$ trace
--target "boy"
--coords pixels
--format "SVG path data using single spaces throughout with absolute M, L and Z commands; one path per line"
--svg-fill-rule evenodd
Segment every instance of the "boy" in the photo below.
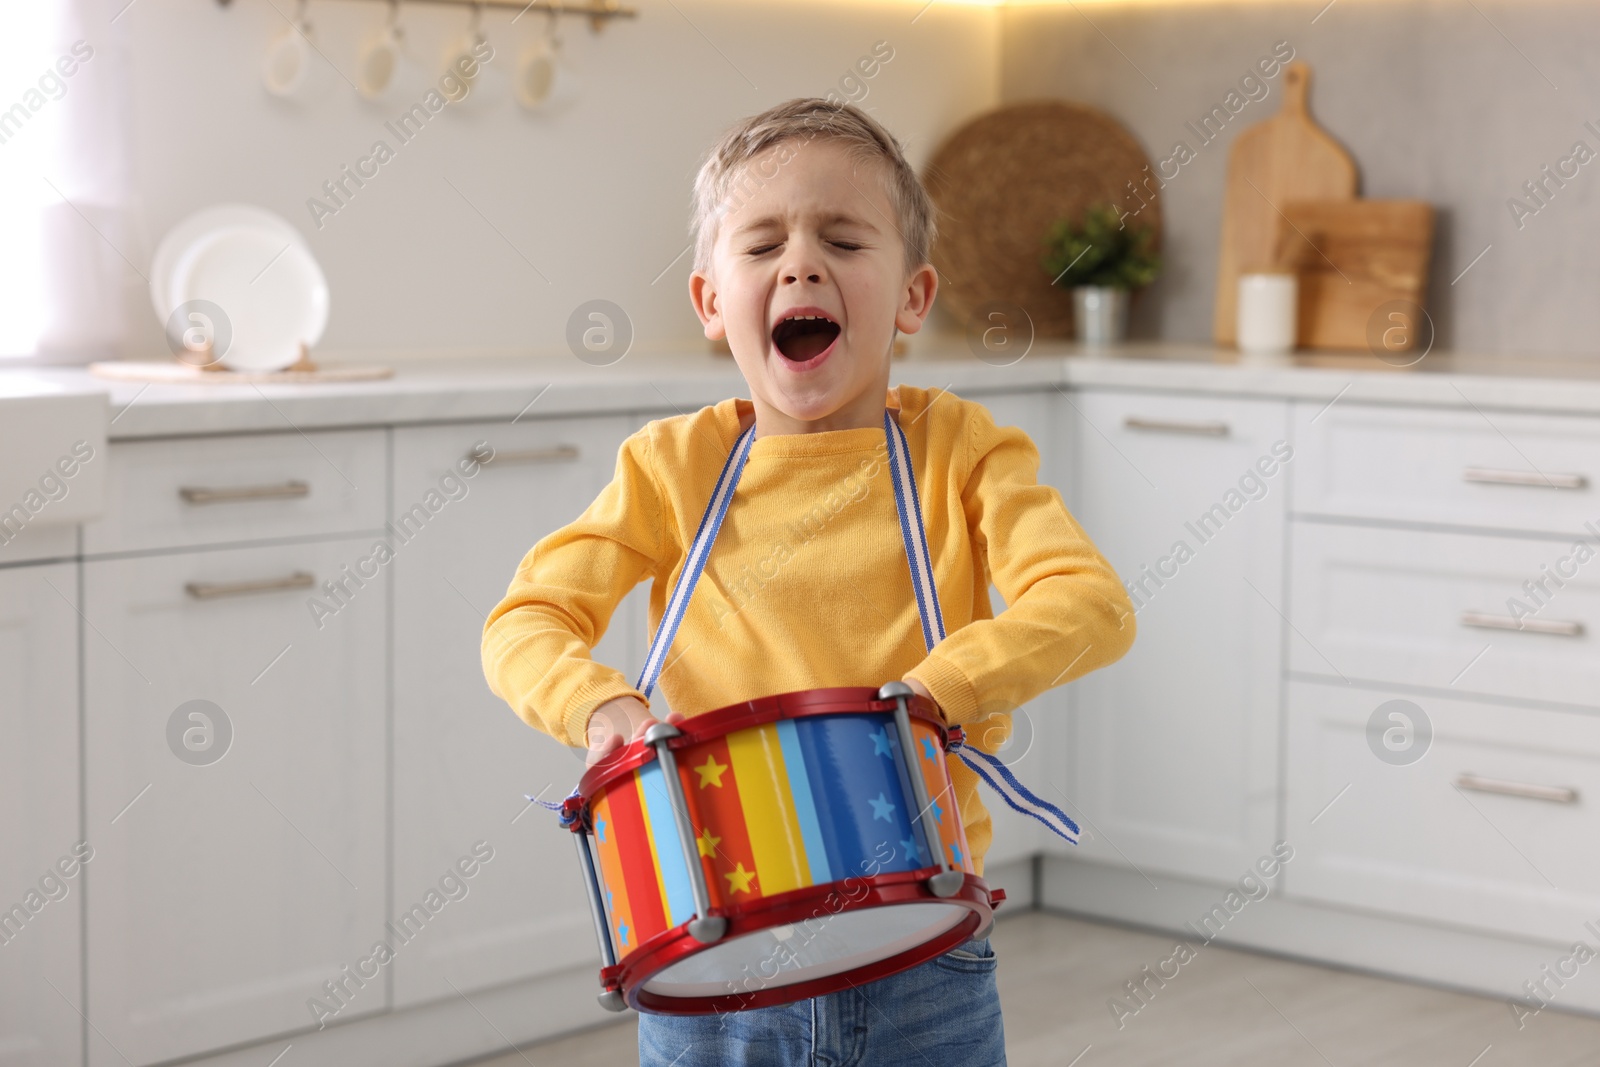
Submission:
M 938 279 L 927 255 L 935 231 L 932 204 L 893 136 L 857 107 L 814 98 L 789 101 L 735 125 L 711 151 L 696 178 L 692 227 L 697 243 L 689 295 L 708 339 L 727 338 L 752 399 L 730 399 L 688 415 L 654 420 L 622 444 L 613 481 L 577 520 L 536 543 L 485 625 L 483 657 L 488 683 L 529 723 L 600 760 L 651 725 L 648 695 L 590 656 L 619 601 L 646 575 L 653 578 L 649 624 L 655 633 L 719 475 L 742 431 L 755 427 L 742 474 L 659 676 L 675 721 L 756 696 L 824 686 L 874 686 L 901 678 L 986 749 L 1009 733 L 1009 712 L 1041 692 L 1120 658 L 1135 637 L 1133 609 L 1116 574 L 1069 514 L 1057 490 L 1037 484 L 1038 450 L 1021 429 L 997 427 L 985 407 L 942 391 L 888 385 L 893 337 L 919 330 L 932 306 Z M 877 1066 L 1005 1063 L 993 951 L 984 937 L 901 974 L 813 1000 L 719 1016 L 640 1016 L 640 1062 L 661 1065 L 869 1063 Z M 885 406 L 906 436 L 946 637 L 927 649 L 887 462 Z M 950 769 L 977 872 L 992 832 L 973 772 L 953 758 Z M 987 593 L 991 578 L 1009 607 L 993 617 Z

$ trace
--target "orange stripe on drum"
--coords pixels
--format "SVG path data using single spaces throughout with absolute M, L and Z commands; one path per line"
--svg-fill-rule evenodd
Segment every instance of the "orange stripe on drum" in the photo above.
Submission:
M 953 865 L 970 873 L 974 870 L 947 761 L 950 757 L 942 751 L 935 727 L 918 720 L 913 720 L 912 729 L 916 754 L 916 763 L 921 773 L 936 814 L 938 830 L 945 856 Z
M 619 959 L 638 945 L 639 941 L 633 923 L 620 852 L 618 848 L 615 821 L 609 801 L 608 791 L 601 791 L 591 805 L 591 816 L 603 883 L 603 897 Z

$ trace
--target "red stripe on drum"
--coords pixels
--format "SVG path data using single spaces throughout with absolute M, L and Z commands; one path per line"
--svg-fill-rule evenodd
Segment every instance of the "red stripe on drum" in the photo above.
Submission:
M 636 937 L 629 943 L 638 944 L 668 928 L 665 906 L 639 794 L 638 775 L 635 771 L 621 779 L 606 791 L 616 823 L 615 828 L 623 875 L 632 909 Z
M 718 736 L 680 750 L 678 760 L 712 906 L 719 907 L 747 903 L 764 894 L 759 881 L 744 811 L 725 736 Z

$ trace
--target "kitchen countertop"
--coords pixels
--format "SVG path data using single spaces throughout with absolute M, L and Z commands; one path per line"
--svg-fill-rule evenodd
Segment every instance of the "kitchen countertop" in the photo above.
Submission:
M 396 368 L 394 377 L 375 381 L 293 385 L 209 384 L 147 384 L 100 379 L 81 367 L 0 370 L 0 393 L 36 390 L 96 390 L 108 393 L 111 439 L 517 418 L 622 411 L 686 412 L 748 391 L 731 358 L 712 354 L 640 350 L 610 367 L 592 367 L 568 355 L 419 358 L 407 356 L 381 361 Z M 1431 354 L 1412 369 L 1395 369 L 1366 354 L 1308 354 L 1258 359 L 1204 345 L 1132 343 L 1099 355 L 1060 342 L 1039 342 L 1018 362 L 1001 367 L 978 360 L 959 337 L 914 338 L 909 354 L 892 362 L 891 384 L 904 382 L 967 394 L 1055 387 L 1112 388 L 1353 403 L 1398 404 L 1600 415 L 1600 359 L 1521 358 Z

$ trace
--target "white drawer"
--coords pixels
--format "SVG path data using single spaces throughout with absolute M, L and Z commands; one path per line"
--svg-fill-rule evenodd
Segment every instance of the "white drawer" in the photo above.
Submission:
M 1292 590 L 1290 597 L 1290 669 L 1298 672 L 1471 691 L 1515 698 L 1568 702 L 1600 707 L 1600 551 L 1580 565 L 1568 541 L 1373 528 L 1299 521 L 1291 523 Z M 1542 608 L 1523 586 L 1560 570 L 1571 572 L 1560 589 L 1548 581 Z M 1513 598 L 1533 611 L 1521 618 L 1522 630 L 1501 628 L 1516 625 Z
M 92 554 L 379 530 L 384 522 L 387 489 L 386 430 L 360 430 L 115 442 L 110 447 L 107 512 L 103 518 L 84 524 L 85 552 Z
M 1352 404 L 1296 403 L 1293 411 L 1297 458 L 1292 503 L 1294 512 L 1302 513 L 1577 534 L 1586 521 L 1600 521 L 1600 418 L 1364 406 Z
M 1600 715 L 1514 708 L 1431 697 L 1411 698 L 1431 723 L 1431 740 L 1415 762 L 1394 765 L 1376 756 L 1366 736 L 1372 714 L 1400 694 L 1336 685 L 1292 681 L 1289 687 L 1289 732 L 1286 805 L 1287 835 L 1297 852 L 1286 872 L 1286 895 L 1562 943 L 1584 937 L 1583 924 L 1600 914 L 1600 851 L 1584 846 L 1600 839 Z

